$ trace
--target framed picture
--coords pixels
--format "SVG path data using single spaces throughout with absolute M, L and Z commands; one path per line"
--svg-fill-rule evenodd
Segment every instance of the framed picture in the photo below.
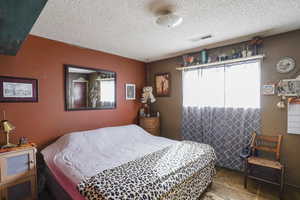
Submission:
M 160 74 L 155 74 L 155 93 L 157 97 L 168 97 L 170 96 L 171 78 L 170 73 L 158 73 Z
M 0 102 L 38 102 L 38 81 L 37 79 L 25 78 L 16 77 L 0 76 Z
M 283 96 L 298 97 L 300 94 L 300 80 L 298 79 L 286 79 L 279 81 L 277 88 L 278 94 L 279 96 Z
M 263 85 L 263 95 L 274 95 L 275 93 L 275 84 L 265 84 L 267 85 Z
M 126 100 L 135 100 L 136 98 L 136 88 L 135 84 L 125 84 L 126 94 Z

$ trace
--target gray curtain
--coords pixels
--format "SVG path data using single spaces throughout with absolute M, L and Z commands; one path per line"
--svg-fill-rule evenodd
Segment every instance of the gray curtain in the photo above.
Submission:
M 241 171 L 243 167 L 243 163 L 239 156 L 242 150 L 248 143 L 251 137 L 251 133 L 254 131 L 258 133 L 260 132 L 260 108 L 230 108 L 208 107 L 193 107 L 183 106 L 182 129 L 182 133 L 183 139 L 195 141 L 211 145 L 215 149 L 217 157 L 217 165 L 219 166 Z

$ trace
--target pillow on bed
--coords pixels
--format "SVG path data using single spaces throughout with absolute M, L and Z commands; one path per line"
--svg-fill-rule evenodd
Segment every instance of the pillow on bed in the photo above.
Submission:
M 48 166 L 54 165 L 63 172 L 75 183 L 79 183 L 82 178 L 92 176 L 106 169 L 112 168 L 120 165 L 148 154 L 159 150 L 177 142 L 175 141 L 161 137 L 153 136 L 145 131 L 140 127 L 136 125 L 130 125 L 124 126 L 102 128 L 93 130 L 69 133 L 61 137 L 55 142 L 41 151 Z

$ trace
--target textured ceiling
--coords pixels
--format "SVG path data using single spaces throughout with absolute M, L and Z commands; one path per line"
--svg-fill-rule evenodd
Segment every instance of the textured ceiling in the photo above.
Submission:
M 230 40 L 241 37 L 245 39 L 258 33 L 264 36 L 280 33 L 300 28 L 300 0 L 168 0 L 56 0 L 48 0 L 47 4 L 33 28 L 31 34 L 76 45 L 83 47 L 102 51 L 146 62 L 149 62 L 177 55 L 188 51 L 192 49 L 196 49 L 223 41 Z M 158 13 L 166 8 L 170 9 L 179 15 L 183 17 L 183 24 L 170 30 L 159 26 L 155 23 Z M 213 37 L 206 40 L 198 40 L 198 38 L 208 35 L 210 33 Z

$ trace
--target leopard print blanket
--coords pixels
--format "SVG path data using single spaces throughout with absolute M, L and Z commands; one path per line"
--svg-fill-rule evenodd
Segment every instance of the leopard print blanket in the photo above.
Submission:
M 77 186 L 78 192 L 88 200 L 117 200 L 134 199 L 138 200 L 175 199 L 197 199 L 200 195 L 212 181 L 215 170 L 214 166 L 216 158 L 213 148 L 205 144 L 201 144 L 189 141 L 182 141 L 158 151 L 147 155 L 143 157 L 114 168 L 105 170 L 94 176 L 82 180 Z

